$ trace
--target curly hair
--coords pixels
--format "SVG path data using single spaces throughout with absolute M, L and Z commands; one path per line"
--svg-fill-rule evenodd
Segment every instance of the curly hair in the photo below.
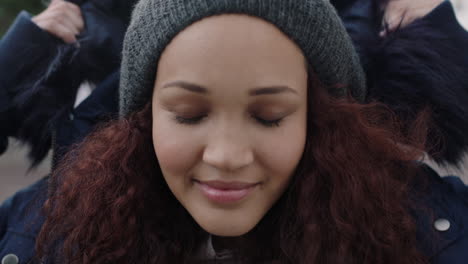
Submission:
M 421 158 L 428 118 L 423 116 L 415 122 L 411 133 L 404 136 L 397 120 L 387 107 L 376 103 L 358 104 L 350 98 L 338 99 L 329 96 L 316 77 L 309 79 L 307 140 L 304 153 L 290 184 L 280 199 L 253 230 L 241 238 L 242 242 L 234 246 L 235 256 L 245 263 L 257 263 L 261 260 L 272 259 L 279 263 L 361 263 L 426 263 L 426 259 L 418 249 L 416 242 L 416 226 L 410 211 L 415 206 L 409 197 L 410 183 L 419 172 L 415 160 Z M 194 263 L 192 258 L 200 245 L 206 242 L 209 234 L 200 227 L 172 194 L 162 176 L 152 144 L 151 129 L 152 125 L 151 108 L 149 103 L 140 111 L 126 118 L 114 121 L 98 130 L 67 156 L 53 175 L 52 180 L 54 188 L 44 206 L 47 217 L 37 239 L 36 249 L 40 259 L 53 259 L 62 263 Z

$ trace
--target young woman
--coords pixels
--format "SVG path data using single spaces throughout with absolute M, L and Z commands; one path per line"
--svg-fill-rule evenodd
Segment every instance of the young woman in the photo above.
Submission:
M 407 137 L 402 136 L 398 123 L 386 107 L 375 103 L 361 104 L 365 94 L 365 82 L 359 60 L 339 19 L 327 0 L 213 1 L 141 0 L 136 7 L 124 43 L 120 96 L 121 119 L 99 130 L 68 156 L 51 179 L 50 197 L 45 204 L 46 220 L 37 239 L 38 258 L 43 262 L 66 263 L 408 263 L 460 263 L 467 258 L 468 237 L 463 225 L 468 222 L 467 187 L 452 178 L 449 183 L 441 180 L 434 172 L 416 162 L 421 156 L 427 118 L 422 113 Z

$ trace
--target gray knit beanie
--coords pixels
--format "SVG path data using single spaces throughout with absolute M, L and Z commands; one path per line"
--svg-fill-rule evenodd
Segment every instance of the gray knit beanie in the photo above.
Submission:
M 133 12 L 131 22 L 126 34 L 124 42 L 120 89 L 120 115 L 125 116 L 140 109 L 151 100 L 152 92 L 159 58 L 165 48 L 178 33 L 195 22 L 209 16 L 230 13 L 245 14 L 261 18 L 273 24 L 293 40 L 302 50 L 310 65 L 316 72 L 323 83 L 330 86 L 329 91 L 334 96 L 344 96 L 350 93 L 357 100 L 363 101 L 366 93 L 364 74 L 357 54 L 354 49 L 352 42 L 334 8 L 327 0 L 140 0 Z

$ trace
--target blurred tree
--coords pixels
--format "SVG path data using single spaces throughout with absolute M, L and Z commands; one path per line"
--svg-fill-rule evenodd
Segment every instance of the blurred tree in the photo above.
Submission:
M 3 35 L 13 21 L 17 14 L 22 10 L 26 10 L 32 14 L 36 14 L 42 10 L 46 5 L 45 3 L 49 1 L 41 0 L 0 0 L 0 37 Z

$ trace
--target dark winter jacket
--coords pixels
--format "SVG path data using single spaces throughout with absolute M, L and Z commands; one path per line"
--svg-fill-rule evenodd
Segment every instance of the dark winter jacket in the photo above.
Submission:
M 115 116 L 118 110 L 118 94 L 120 54 L 123 36 L 130 17 L 132 0 L 89 0 L 87 1 L 71 1 L 80 5 L 85 22 L 85 29 L 78 38 L 79 45 L 68 45 L 36 26 L 27 12 L 21 12 L 0 43 L 0 154 L 6 149 L 9 137 L 15 137 L 30 147 L 29 155 L 34 165 L 42 160 L 53 144 L 54 160 L 58 159 L 72 144 L 79 142 L 100 122 Z M 2 252 L 16 252 L 20 248 L 21 253 L 16 253 L 20 263 L 26 263 L 34 253 L 34 243 L 35 237 L 43 222 L 43 217 L 36 218 L 47 196 L 47 177 L 34 185 L 16 193 L 14 197 L 4 202 L 0 208 L 0 260 L 11 261 L 5 263 L 15 263 L 17 257 Z M 85 80 L 95 83 L 96 87 L 90 95 L 75 108 L 73 106 L 78 86 Z
M 411 127 L 413 121 L 422 110 L 429 110 L 431 114 L 431 123 L 427 145 L 430 156 L 438 162 L 444 164 L 458 164 L 468 148 L 468 76 L 468 33 L 458 22 L 455 16 L 453 7 L 450 1 L 445 1 L 426 16 L 390 34 L 384 38 L 379 38 L 376 32 L 380 31 L 380 26 L 374 28 L 374 33 L 367 35 L 354 26 L 348 27 L 361 55 L 362 61 L 366 70 L 368 85 L 368 101 L 378 101 L 386 104 L 394 111 L 407 129 Z M 365 24 L 365 20 L 361 16 L 358 23 Z M 357 0 L 361 2 L 363 7 L 368 6 L 361 0 Z
M 15 137 L 30 147 L 29 155 L 33 165 L 37 165 L 46 155 L 53 144 L 54 156 L 58 157 L 72 144 L 81 140 L 98 122 L 116 116 L 118 99 L 117 91 L 119 79 L 118 74 L 123 37 L 129 20 L 132 0 L 90 0 L 77 2 L 84 2 L 81 6 L 86 28 L 78 37 L 78 43 L 67 44 L 41 29 L 32 22 L 29 13 L 21 12 L 0 43 L 0 117 L 0 154 L 5 150 L 9 137 Z M 77 90 L 83 81 L 88 81 L 98 85 L 90 96 L 76 108 L 73 107 Z

